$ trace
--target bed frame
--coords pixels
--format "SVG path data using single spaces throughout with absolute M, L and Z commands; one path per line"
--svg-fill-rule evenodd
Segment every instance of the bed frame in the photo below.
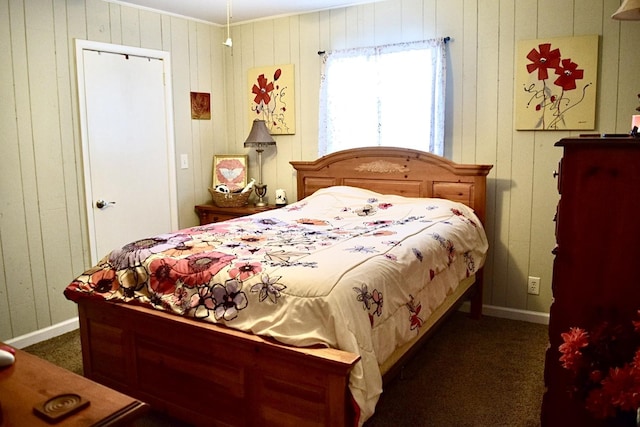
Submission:
M 353 425 L 355 414 L 348 390 L 348 374 L 359 359 L 358 355 L 330 348 L 299 348 L 283 345 L 261 337 L 143 307 L 82 298 L 78 303 L 84 371 L 85 376 L 147 402 L 155 409 L 196 425 L 248 425 L 334 426 Z M 462 202 L 473 208 L 483 222 L 485 214 L 486 177 L 492 165 L 460 165 L 440 157 L 415 150 L 377 147 L 353 149 L 331 154 L 314 161 L 291 161 L 297 172 L 297 200 L 327 186 L 344 185 L 366 188 L 383 193 L 417 197 L 439 197 Z M 463 299 L 472 292 L 471 311 L 473 316 L 480 317 L 482 301 L 482 275 L 479 271 L 473 287 L 469 284 L 450 297 L 442 309 L 432 315 L 429 324 L 434 326 Z M 394 372 L 411 350 L 406 348 L 385 371 Z

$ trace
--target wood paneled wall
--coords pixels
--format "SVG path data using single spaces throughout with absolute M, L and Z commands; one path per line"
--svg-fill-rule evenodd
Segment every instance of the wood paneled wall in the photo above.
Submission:
M 77 313 L 75 305 L 64 298 L 62 291 L 71 280 L 89 266 L 89 254 L 85 202 L 75 66 L 75 38 L 168 51 L 172 61 L 176 153 L 189 155 L 190 169 L 181 169 L 177 164 L 180 227 L 194 225 L 197 219 L 192 206 L 209 198 L 207 187 L 211 181 L 212 156 L 215 150 L 225 150 L 226 130 L 224 107 L 224 60 L 221 42 L 223 29 L 208 24 L 97 0 L 0 0 L 0 122 L 2 164 L 0 171 L 0 310 L 0 341 L 20 336 L 75 317 Z M 212 92 L 212 120 L 191 121 L 189 91 Z
M 485 270 L 485 303 L 502 308 L 547 313 L 551 302 L 552 250 L 555 244 L 553 219 L 558 198 L 553 171 L 557 169 L 561 151 L 552 145 L 559 139 L 579 132 L 557 131 L 515 131 L 514 126 L 515 55 L 518 40 L 596 34 L 600 36 L 599 57 L 600 61 L 595 132 L 629 132 L 632 115 L 638 105 L 636 94 L 640 91 L 640 60 L 632 48 L 640 38 L 640 22 L 613 21 L 610 16 L 619 6 L 619 0 L 592 0 L 588 5 L 572 0 L 390 0 L 366 5 L 245 24 L 232 28 L 234 44 L 232 60 L 226 66 L 228 87 L 227 110 L 233 113 L 228 120 L 233 150 L 240 151 L 247 120 L 246 72 L 250 67 L 292 62 L 296 68 L 297 135 L 277 137 L 277 157 L 265 160 L 264 176 L 270 188 L 279 187 L 293 193 L 295 183 L 288 161 L 292 159 L 310 160 L 317 157 L 317 127 L 320 62 L 317 51 L 417 40 L 432 37 L 450 36 L 448 56 L 446 156 L 457 162 L 494 164 L 489 179 L 487 228 L 491 247 Z M 538 297 L 526 294 L 528 275 L 541 277 L 541 292 Z
M 446 156 L 458 162 L 495 164 L 489 178 L 487 228 L 491 246 L 485 274 L 485 303 L 511 310 L 548 311 L 551 300 L 552 249 L 555 243 L 553 217 L 558 197 L 553 174 L 561 154 L 553 142 L 572 133 L 565 131 L 514 131 L 514 93 L 515 53 L 518 40 L 591 34 L 600 34 L 600 60 L 596 132 L 628 132 L 640 89 L 640 58 L 633 53 L 640 36 L 640 22 L 618 22 L 610 19 L 620 0 L 593 0 L 587 5 L 571 0 L 387 0 L 371 4 L 241 24 L 232 27 L 233 49 L 222 47 L 225 30 L 205 23 L 95 0 L 0 0 L 0 131 L 3 162 L 0 172 L 0 265 L 0 339 L 16 337 L 75 316 L 75 305 L 63 299 L 62 290 L 71 279 L 88 265 L 88 255 L 76 91 L 73 40 L 78 38 L 165 50 L 172 54 L 176 155 L 189 154 L 191 167 L 185 171 L 177 167 L 181 227 L 196 224 L 193 205 L 208 200 L 212 154 L 249 153 L 252 173 L 257 171 L 255 154 L 242 146 L 249 127 L 247 72 L 251 67 L 294 63 L 296 78 L 296 135 L 276 136 L 277 149 L 264 152 L 264 178 L 271 198 L 276 188 L 285 188 L 291 200 L 295 194 L 295 177 L 288 161 L 317 158 L 317 128 L 320 61 L 316 51 L 449 36 Z M 188 94 L 192 90 L 212 93 L 212 121 L 191 121 Z M 540 296 L 526 294 L 527 275 L 542 277 Z

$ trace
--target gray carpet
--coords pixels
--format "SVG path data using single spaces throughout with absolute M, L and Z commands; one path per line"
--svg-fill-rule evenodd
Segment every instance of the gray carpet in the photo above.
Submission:
M 385 389 L 373 417 L 366 423 L 366 427 L 399 426 L 452 426 L 523 427 L 538 426 L 541 401 L 544 390 L 543 377 L 544 353 L 547 346 L 547 326 L 484 316 L 481 320 L 471 320 L 465 313 L 457 312 L 447 320 L 405 367 L 402 376 L 391 382 Z M 75 331 L 23 349 L 77 373 L 82 373 L 79 334 Z M 153 413 L 138 422 L 135 426 L 176 426 L 184 424 Z

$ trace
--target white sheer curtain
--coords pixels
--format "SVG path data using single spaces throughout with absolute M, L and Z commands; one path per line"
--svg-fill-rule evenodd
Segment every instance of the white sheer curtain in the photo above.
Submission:
M 444 119 L 446 76 L 446 39 L 441 38 L 422 41 L 364 48 L 356 48 L 323 53 L 323 69 L 321 78 L 319 118 L 319 156 L 343 149 L 378 145 L 414 148 L 440 155 L 444 155 Z

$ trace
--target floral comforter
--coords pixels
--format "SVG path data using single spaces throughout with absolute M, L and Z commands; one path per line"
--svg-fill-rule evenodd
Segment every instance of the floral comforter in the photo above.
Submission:
M 424 320 L 455 288 L 460 280 L 474 273 L 483 265 L 488 247 L 486 236 L 480 222 L 471 209 L 462 204 L 440 199 L 419 199 L 385 195 L 350 187 L 332 187 L 320 190 L 305 199 L 282 208 L 224 222 L 186 229 L 133 242 L 108 254 L 98 264 L 75 279 L 64 291 L 70 301 L 88 297 L 145 304 L 155 308 L 273 338 L 287 344 L 302 346 L 321 344 L 359 354 L 361 358 L 350 376 L 350 390 L 361 411 L 361 424 L 372 414 L 382 389 L 379 366 L 394 350 L 417 334 Z

